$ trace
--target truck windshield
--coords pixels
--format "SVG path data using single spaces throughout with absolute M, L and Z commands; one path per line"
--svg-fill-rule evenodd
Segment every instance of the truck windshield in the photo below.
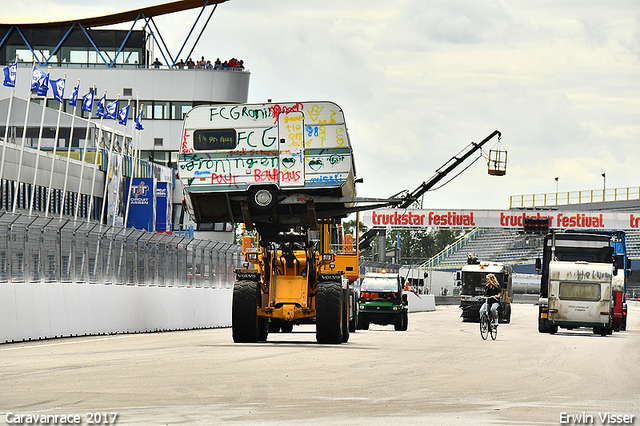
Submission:
M 564 300 L 587 301 L 599 301 L 601 296 L 601 289 L 600 284 L 590 283 L 590 284 L 575 282 L 561 282 L 559 288 L 559 295 L 560 299 Z
M 362 291 L 378 291 L 382 290 L 387 291 L 394 291 L 398 289 L 398 283 L 397 279 L 392 277 L 386 278 L 381 278 L 365 277 L 362 284 Z
M 461 294 L 470 295 L 480 295 L 484 294 L 484 290 L 486 285 L 486 277 L 487 273 L 473 272 L 463 272 Z M 504 287 L 504 278 L 502 274 L 494 273 L 499 282 L 502 287 Z

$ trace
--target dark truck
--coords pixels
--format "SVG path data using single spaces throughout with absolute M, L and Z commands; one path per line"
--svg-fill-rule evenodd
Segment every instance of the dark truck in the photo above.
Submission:
M 495 262 L 481 262 L 471 253 L 468 258 L 467 263 L 461 270 L 456 273 L 456 286 L 461 287 L 460 292 L 460 307 L 462 311 L 461 316 L 464 321 L 480 321 L 479 312 L 480 308 L 484 302 L 484 292 L 486 285 L 486 278 L 487 274 L 491 273 L 495 275 L 502 288 L 502 294 L 498 311 L 499 317 L 499 322 L 509 323 L 511 315 L 511 302 L 513 297 L 512 280 L 513 272 L 511 266 Z
M 358 328 L 367 330 L 370 323 L 381 325 L 386 325 L 393 324 L 396 331 L 406 331 L 408 326 L 408 302 L 407 295 L 403 293 L 403 287 L 399 274 L 375 273 L 367 273 L 364 278 L 360 286 L 360 291 L 358 299 Z

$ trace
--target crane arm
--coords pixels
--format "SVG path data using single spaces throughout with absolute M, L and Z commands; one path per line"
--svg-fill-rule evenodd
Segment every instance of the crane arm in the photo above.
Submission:
M 425 193 L 434 186 L 449 173 L 461 164 L 474 153 L 482 148 L 486 143 L 497 135 L 500 139 L 501 133 L 497 130 L 496 130 L 479 143 L 472 142 L 461 151 L 449 160 L 437 170 L 435 175 L 428 180 L 422 183 L 417 189 L 403 197 L 402 201 L 396 206 L 399 208 L 407 208 L 417 200 Z

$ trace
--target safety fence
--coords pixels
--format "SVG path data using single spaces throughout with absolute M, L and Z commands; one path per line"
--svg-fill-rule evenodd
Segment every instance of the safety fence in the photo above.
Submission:
M 514 195 L 510 197 L 510 204 L 509 208 L 515 209 L 520 208 L 543 207 L 567 205 L 606 202 L 640 200 L 640 187 L 636 186 L 634 187 L 610 188 L 595 190 L 587 190 L 538 194 Z
M 54 218 L 16 213 L 0 212 L 0 283 L 51 283 L 55 282 L 82 283 L 230 288 L 235 279 L 234 270 L 240 266 L 242 258 L 240 246 L 218 241 L 202 240 L 180 234 L 153 233 L 142 230 L 63 218 Z

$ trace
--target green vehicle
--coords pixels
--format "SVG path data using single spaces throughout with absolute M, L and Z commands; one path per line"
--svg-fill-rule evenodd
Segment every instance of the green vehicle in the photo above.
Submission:
M 408 326 L 408 304 L 407 295 L 403 293 L 403 289 L 401 280 L 398 274 L 377 273 L 367 273 L 364 278 L 360 286 L 360 291 L 358 299 L 358 329 L 368 330 L 370 323 L 381 325 L 388 325 L 393 324 L 396 331 L 406 331 Z

